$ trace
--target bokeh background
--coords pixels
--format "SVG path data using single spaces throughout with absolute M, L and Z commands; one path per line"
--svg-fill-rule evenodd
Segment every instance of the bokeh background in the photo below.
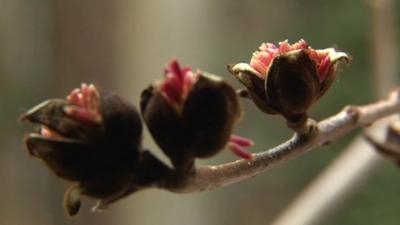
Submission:
M 307 184 L 327 165 L 334 159 L 357 133 L 352 133 L 320 151 L 315 151 L 247 181 L 209 192 L 194 194 L 175 194 L 160 190 L 148 190 L 137 193 L 113 205 L 108 211 L 98 214 L 89 213 L 94 201 L 85 199 L 83 209 L 75 220 L 66 219 L 61 204 L 63 193 L 68 184 L 52 175 L 40 161 L 29 158 L 23 144 L 23 135 L 31 129 L 30 125 L 17 123 L 18 114 L 49 97 L 63 97 L 82 82 L 94 83 L 102 89 L 114 91 L 135 103 L 139 101 L 140 91 L 154 80 L 161 78 L 164 65 L 173 57 L 180 59 L 183 64 L 221 75 L 235 86 L 240 86 L 226 71 L 225 64 L 249 60 L 253 51 L 264 41 L 277 42 L 288 38 L 292 42 L 303 38 L 315 48 L 336 47 L 351 54 L 353 58 L 352 65 L 343 69 L 338 80 L 327 96 L 312 110 L 311 115 L 318 120 L 333 114 L 349 103 L 362 104 L 374 100 L 373 56 L 370 9 L 365 1 L 271 0 L 204 0 L 200 1 L 158 0 L 139 1 L 135 0 L 62 0 L 58 1 L 0 0 L 0 225 L 94 224 L 98 225 L 119 224 L 166 224 L 214 225 L 229 224 L 267 224 L 274 219 Z M 383 163 L 372 172 L 350 197 L 342 201 L 337 209 L 331 211 L 321 224 L 358 224 L 362 225 L 391 224 L 400 224 L 400 174 L 398 168 L 389 163 Z M 236 133 L 253 138 L 257 145 L 250 150 L 256 152 L 270 148 L 291 136 L 282 119 L 276 116 L 266 116 L 256 109 L 251 102 L 243 100 L 242 104 L 246 114 L 245 118 L 237 127 Z M 227 162 L 236 159 L 227 151 L 212 159 L 198 162 L 202 164 Z M 146 133 L 144 144 L 159 154 L 161 153 Z M 394 12 L 399 12 L 400 5 L 396 3 Z M 399 16 L 395 15 L 395 21 L 399 24 Z

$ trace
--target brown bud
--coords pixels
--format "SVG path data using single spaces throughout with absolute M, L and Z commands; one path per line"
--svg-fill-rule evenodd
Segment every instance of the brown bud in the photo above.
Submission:
M 185 68 L 181 69 L 175 60 L 170 64 L 170 70 L 164 83 L 154 85 L 143 91 L 142 95 L 141 110 L 145 121 L 154 139 L 167 156 L 171 159 L 175 167 L 184 168 L 190 167 L 194 157 L 209 157 L 215 154 L 224 148 L 230 137 L 234 122 L 238 120 L 240 116 L 240 110 L 237 97 L 235 90 L 224 81 L 216 76 L 199 73 L 194 74 L 189 70 Z M 176 77 L 183 80 L 187 79 L 186 76 L 193 76 L 194 80 L 191 84 L 188 89 L 182 88 L 179 85 L 175 86 L 175 82 L 179 84 L 179 80 L 176 81 L 171 78 Z M 174 88 L 168 88 L 170 84 Z
M 60 99 L 52 99 L 40 104 L 21 116 L 21 120 L 32 122 L 39 127 L 38 132 L 28 134 L 25 142 L 30 154 L 40 159 L 58 176 L 76 183 L 73 187 L 67 190 L 64 200 L 64 206 L 68 215 L 75 215 L 79 210 L 81 204 L 79 195 L 83 194 L 100 200 L 103 206 L 113 202 L 141 188 L 154 182 L 170 170 L 164 164 L 146 151 L 141 150 L 142 128 L 141 119 L 135 107 L 114 94 L 104 93 L 98 93 L 94 86 L 84 84 L 81 88 L 73 91 L 66 100 Z
M 342 52 L 337 52 L 331 48 L 320 50 L 314 50 L 303 40 L 300 41 L 292 45 L 285 41 L 279 43 L 279 46 L 269 43 L 265 43 L 260 46 L 258 51 L 254 52 L 250 64 L 245 63 L 241 63 L 228 67 L 229 71 L 247 88 L 251 98 L 260 109 L 266 113 L 270 114 L 274 114 L 278 113 L 282 115 L 291 123 L 305 122 L 307 117 L 307 111 L 311 105 L 315 103 L 319 98 L 323 96 L 333 83 L 336 77 L 336 69 L 338 62 L 342 61 L 346 62 L 350 62 L 350 57 L 346 54 Z
M 302 117 L 306 113 L 308 109 L 315 101 L 319 92 L 319 83 L 317 77 L 315 64 L 307 55 L 306 51 L 299 51 L 292 54 L 282 55 L 275 58 L 269 70 L 266 82 L 265 83 L 266 97 L 268 102 L 284 116 L 292 121 Z

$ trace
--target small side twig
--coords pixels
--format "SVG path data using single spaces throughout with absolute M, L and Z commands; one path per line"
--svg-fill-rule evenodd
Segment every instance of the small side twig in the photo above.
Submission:
M 374 134 L 374 133 L 367 130 L 364 134 L 365 139 L 380 153 L 384 156 L 394 161 L 400 165 L 400 122 L 397 117 L 393 117 L 392 122 L 388 124 L 383 129 L 383 131 L 378 134 Z

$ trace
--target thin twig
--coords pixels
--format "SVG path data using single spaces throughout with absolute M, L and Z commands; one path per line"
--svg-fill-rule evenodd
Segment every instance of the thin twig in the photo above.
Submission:
M 363 106 L 347 106 L 337 114 L 318 123 L 317 126 L 317 132 L 310 136 L 300 136 L 295 134 L 291 139 L 269 150 L 255 154 L 252 161 L 240 160 L 220 165 L 210 166 L 200 166 L 183 182 L 178 183 L 168 181 L 160 183 L 159 187 L 175 192 L 184 193 L 197 192 L 206 190 L 210 190 L 232 184 L 255 176 L 269 169 L 317 148 L 327 143 L 331 142 L 357 128 L 369 125 L 380 119 L 400 112 L 400 88 L 393 91 L 387 99 Z

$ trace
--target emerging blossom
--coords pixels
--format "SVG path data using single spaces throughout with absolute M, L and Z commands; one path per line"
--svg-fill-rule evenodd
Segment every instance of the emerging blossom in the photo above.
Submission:
M 228 145 L 232 152 L 240 157 L 241 157 L 245 159 L 250 160 L 252 159 L 252 155 L 247 152 L 244 148 L 253 146 L 254 144 L 255 143 L 251 140 L 247 138 L 236 135 L 231 135 L 229 139 Z
M 129 104 L 115 94 L 99 93 L 95 86 L 83 84 L 80 88 L 72 91 L 66 99 L 53 99 L 45 101 L 22 115 L 21 120 L 31 122 L 38 125 L 38 132 L 34 132 L 27 135 L 25 142 L 31 156 L 41 159 L 57 176 L 75 182 L 73 186 L 65 192 L 64 205 L 68 215 L 75 215 L 79 210 L 81 203 L 79 195 L 83 194 L 99 200 L 102 207 L 119 199 L 137 190 L 150 182 L 148 177 L 156 177 L 153 170 L 143 169 L 148 167 L 147 163 L 154 164 L 154 158 L 146 151 L 141 150 L 142 123 L 135 107 Z M 159 165 L 155 168 L 166 169 Z M 145 175 L 149 173 L 154 173 L 150 176 Z
M 299 50 L 303 50 L 308 48 L 308 44 L 302 39 L 293 45 L 289 44 L 287 40 L 280 42 L 278 47 L 271 43 L 262 43 L 260 47 L 259 46 L 259 51 L 254 52 L 252 57 L 250 61 L 250 66 L 255 69 L 258 73 L 257 74 L 260 78 L 265 79 L 269 68 L 274 58 L 281 54 L 285 54 L 294 51 Z
M 199 72 L 194 73 L 189 67 L 180 68 L 179 63 L 175 60 L 171 62 L 169 67 L 165 68 L 164 72 L 165 76 L 165 80 L 162 83 L 160 89 L 163 95 L 168 102 L 175 107 L 180 108 L 184 103 L 187 97 L 193 86 L 197 81 L 199 76 Z
M 241 112 L 236 94 L 233 88 L 220 78 L 212 75 L 207 75 L 199 71 L 193 72 L 189 67 L 181 67 L 177 61 L 173 60 L 165 70 L 165 79 L 161 82 L 154 84 L 142 92 L 141 109 L 145 121 L 153 137 L 162 150 L 169 156 L 175 167 L 184 168 L 191 167 L 194 157 L 209 157 L 215 154 L 228 145 L 232 151 L 244 158 L 250 159 L 252 155 L 243 149 L 253 144 L 250 140 L 236 136 L 231 136 L 233 125 L 240 117 Z
M 101 123 L 102 121 L 100 103 L 100 98 L 99 93 L 93 84 L 89 85 L 83 83 L 80 88 L 74 89 L 67 97 L 67 101 L 73 104 L 64 108 L 65 113 L 71 117 L 83 122 L 92 123 Z
M 345 53 L 341 52 L 337 52 L 332 48 L 317 50 L 313 49 L 302 39 L 291 45 L 287 40 L 280 42 L 277 46 L 271 43 L 264 43 L 259 47 L 258 51 L 254 52 L 249 64 L 245 63 L 240 63 L 228 68 L 230 72 L 243 84 L 247 87 L 248 93 L 257 106 L 266 113 L 273 114 L 279 113 L 286 117 L 289 121 L 294 122 L 303 121 L 306 116 L 306 112 L 310 106 L 318 100 L 329 89 L 336 77 L 337 68 L 338 62 L 350 62 L 350 57 Z

